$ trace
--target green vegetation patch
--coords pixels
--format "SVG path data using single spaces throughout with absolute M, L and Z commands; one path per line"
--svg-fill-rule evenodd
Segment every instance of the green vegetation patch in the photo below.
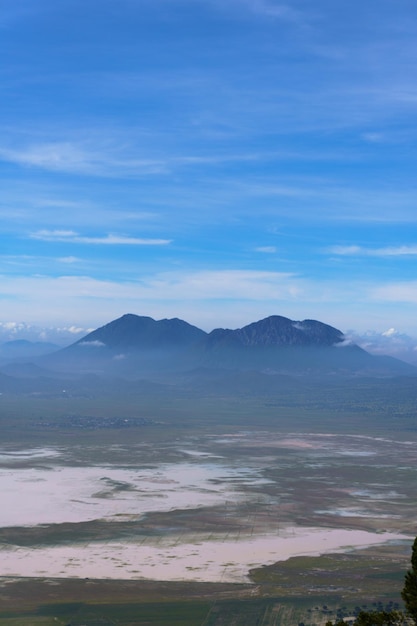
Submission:
M 294 557 L 276 564 L 251 570 L 250 575 L 254 582 L 262 585 L 262 592 L 273 595 L 294 596 L 302 596 L 312 599 L 316 596 L 325 597 L 336 602 L 343 598 L 350 602 L 374 602 L 385 598 L 401 604 L 401 591 L 408 559 L 409 546 L 399 544 L 390 546 L 379 546 L 342 554 L 331 554 L 314 557 Z
M 40 615 L 52 615 L 57 618 L 65 618 L 67 624 L 73 626 L 85 625 L 90 626 L 110 624 L 149 624 L 163 626 L 168 626 L 176 624 L 180 626 L 192 626 L 201 624 L 208 614 L 211 606 L 208 602 L 193 601 L 189 602 L 183 601 L 176 602 L 109 604 L 92 605 L 94 604 L 60 603 L 44 605 L 39 607 L 36 613 Z

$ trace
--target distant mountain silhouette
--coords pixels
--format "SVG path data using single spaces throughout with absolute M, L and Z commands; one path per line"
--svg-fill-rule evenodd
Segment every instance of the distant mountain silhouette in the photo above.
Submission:
M 155 321 L 152 317 L 139 316 L 132 314 L 127 314 L 90 333 L 85 337 L 73 344 L 75 346 L 85 346 L 102 344 L 112 350 L 131 352 L 141 350 L 163 350 L 180 349 L 188 346 L 203 338 L 207 333 L 177 318 Z
M 344 337 L 342 332 L 330 326 L 314 320 L 305 320 L 301 322 L 295 322 L 285 317 L 279 316 L 271 316 L 236 330 L 229 330 L 217 329 L 208 335 L 208 343 L 212 348 L 217 344 L 224 344 L 257 347 L 308 346 L 332 346 L 344 341 Z
M 206 332 L 180 319 L 165 319 L 157 321 L 150 317 L 127 314 L 97 329 L 71 345 L 42 360 L 42 365 L 63 371 L 81 370 L 96 374 L 115 375 L 128 377 L 153 375 L 193 366 L 193 362 L 186 354 L 188 350 L 206 337 Z
M 0 359 L 4 360 L 19 359 L 38 356 L 56 351 L 59 347 L 58 345 L 48 342 L 40 342 L 42 341 L 33 342 L 22 339 L 17 340 L 13 340 L 0 344 Z
M 177 318 L 157 321 L 149 317 L 126 314 L 90 333 L 72 345 L 44 359 L 42 365 L 62 370 L 129 377 L 154 378 L 179 375 L 187 371 L 197 371 L 201 369 L 247 371 L 286 375 L 356 375 L 387 376 L 417 373 L 416 369 L 397 359 L 372 355 L 354 344 L 349 343 L 340 330 L 316 320 L 293 321 L 285 317 L 274 315 L 235 330 L 225 329 L 216 329 L 208 333 Z
M 315 320 L 294 321 L 282 316 L 271 316 L 236 330 L 216 329 L 209 334 L 200 346 L 205 352 L 200 364 L 213 368 L 226 368 L 230 369 L 268 371 L 284 374 L 333 374 L 346 375 L 359 374 L 383 376 L 417 372 L 414 368 L 410 369 L 407 364 L 391 357 L 371 355 L 360 347 L 348 341 L 340 330 Z

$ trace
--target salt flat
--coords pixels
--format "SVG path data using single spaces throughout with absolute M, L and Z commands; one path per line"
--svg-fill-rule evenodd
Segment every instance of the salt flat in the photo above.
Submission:
M 1 496 L 0 527 L 85 521 L 99 519 L 116 519 L 120 521 L 123 517 L 140 516 L 151 511 L 168 511 L 174 508 L 195 508 L 203 506 L 212 506 L 226 501 L 235 502 L 249 497 L 236 489 L 236 482 L 242 487 L 267 482 L 259 476 L 254 469 L 234 467 L 202 461 L 198 463 L 182 463 L 160 464 L 155 468 L 120 468 L 112 466 L 74 467 L 52 464 L 48 467 L 0 468 L 0 490 Z M 8 464 L 14 457 L 8 455 Z M 18 458 L 28 455 L 19 454 Z
M 242 432 L 229 435 L 200 437 L 199 442 L 182 440 L 160 449 L 126 444 L 94 452 L 87 448 L 36 448 L 25 450 L 0 449 L 0 530 L 15 529 L 12 541 L 6 538 L 0 549 L 0 576 L 33 576 L 171 580 L 176 581 L 247 582 L 250 569 L 277 562 L 298 555 L 313 555 L 410 539 L 408 519 L 410 503 L 414 494 L 415 448 L 404 442 L 378 438 L 288 433 Z M 83 541 L 77 525 L 86 522 L 105 524 L 107 541 L 94 531 Z M 41 542 L 35 532 L 32 544 L 19 541 L 19 533 L 31 528 L 45 529 Z M 59 524 L 73 524 L 70 537 L 59 533 Z M 133 523 L 125 534 L 117 535 L 117 529 L 122 522 Z M 396 461 L 399 457 L 403 461 L 397 473 Z
M 407 538 L 402 535 L 390 533 L 385 534 L 333 529 L 302 528 L 285 528 L 280 536 L 274 534 L 252 537 L 215 537 L 210 540 L 194 537 L 143 543 L 95 543 L 87 545 L 74 545 L 62 547 L 0 549 L 1 560 L 0 576 L 41 577 L 74 577 L 132 579 L 153 579 L 171 581 L 248 582 L 248 572 L 252 568 L 268 565 L 298 555 L 315 555 L 374 545 Z

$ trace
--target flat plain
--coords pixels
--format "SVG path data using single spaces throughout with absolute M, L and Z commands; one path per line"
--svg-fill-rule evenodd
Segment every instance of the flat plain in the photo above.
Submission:
M 353 613 L 363 606 L 399 605 L 403 576 L 408 564 L 411 543 L 415 535 L 417 452 L 415 414 L 416 389 L 412 378 L 389 381 L 357 381 L 300 386 L 299 392 L 280 390 L 274 395 L 181 393 L 174 389 L 159 398 L 142 393 L 121 396 L 115 388 L 99 395 L 38 394 L 1 396 L 2 444 L 0 448 L 0 484 L 2 499 L 0 518 L 0 624 L 205 624 L 321 624 L 332 615 Z

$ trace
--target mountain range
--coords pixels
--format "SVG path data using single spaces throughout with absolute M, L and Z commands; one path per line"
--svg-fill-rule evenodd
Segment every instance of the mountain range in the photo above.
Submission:
M 178 318 L 157 320 L 150 317 L 127 314 L 91 332 L 68 347 L 54 352 L 37 360 L 38 365 L 55 370 L 156 379 L 167 375 L 174 376 L 200 368 L 219 370 L 252 371 L 298 375 L 356 375 L 387 376 L 417 373 L 415 368 L 393 357 L 372 355 L 348 340 L 340 330 L 316 320 L 295 321 L 282 316 L 274 315 L 235 330 L 218 328 L 208 333 Z
M 299 388 L 300 384 L 330 383 L 375 378 L 417 377 L 417 368 L 393 357 L 372 355 L 348 340 L 340 330 L 316 320 L 294 321 L 282 316 L 274 315 L 234 330 L 218 328 L 208 333 L 178 318 L 155 320 L 150 317 L 127 314 L 91 332 L 68 347 L 59 348 L 55 345 L 20 341 L 0 345 L 0 394 L 38 394 L 52 396 L 73 395 L 86 397 L 118 393 L 159 397 L 176 389 L 178 393 L 196 396 L 203 394 L 275 395 Z

